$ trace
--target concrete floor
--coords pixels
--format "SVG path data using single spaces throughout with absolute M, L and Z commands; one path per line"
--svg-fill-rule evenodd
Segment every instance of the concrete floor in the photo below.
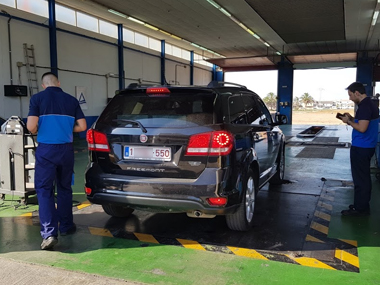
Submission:
M 298 138 L 298 134 L 309 126 L 294 125 L 281 127 L 287 136 L 286 159 L 286 178 L 289 183 L 274 187 L 265 186 L 259 193 L 254 226 L 248 233 L 238 233 L 227 230 L 223 216 L 212 219 L 193 219 L 181 214 L 155 214 L 137 211 L 128 220 L 111 218 L 97 205 L 89 205 L 83 193 L 83 173 L 87 160 L 85 141 L 76 140 L 76 183 L 74 187 L 74 218 L 79 230 L 74 236 L 59 237 L 59 242 L 54 251 L 43 251 L 39 249 L 41 238 L 39 234 L 38 207 L 35 197 L 29 198 L 27 206 L 15 207 L 18 198 L 7 195 L 0 207 L 0 278 L 3 284 L 42 284 L 41 280 L 48 284 L 73 284 L 79 282 L 83 284 L 114 284 L 134 282 L 148 284 L 364 284 L 380 284 L 380 275 L 377 264 L 380 253 L 380 210 L 376 206 L 380 200 L 380 183 L 374 178 L 378 170 L 374 162 L 373 170 L 372 214 L 368 217 L 341 217 L 340 211 L 352 203 L 353 191 L 349 162 L 349 146 L 351 131 L 344 126 L 327 126 L 314 138 Z

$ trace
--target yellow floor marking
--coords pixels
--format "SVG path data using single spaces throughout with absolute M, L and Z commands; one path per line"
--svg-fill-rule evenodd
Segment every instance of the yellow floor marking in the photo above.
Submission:
M 356 247 L 358 246 L 358 244 L 356 240 L 352 240 L 338 239 L 346 243 Z
M 329 201 L 334 201 L 334 197 L 333 197 L 329 195 L 323 195 L 320 197 Z
M 199 242 L 188 240 L 182 239 L 178 239 L 177 237 L 178 242 L 180 242 L 185 248 L 201 250 L 206 250 L 203 246 L 198 243 Z
M 316 238 L 308 234 L 306 238 L 306 242 L 307 241 L 315 242 L 324 243 L 323 241 Z
M 318 204 L 320 207 L 327 209 L 327 210 L 332 211 L 332 207 L 333 209 L 332 205 L 324 203 L 324 202 L 319 201 Z
M 32 217 L 32 214 L 34 213 L 30 212 L 29 213 L 25 213 L 19 216 L 24 217 Z
M 79 210 L 89 206 L 92 204 L 88 201 L 86 201 L 84 202 L 77 206 L 77 207 Z
M 152 235 L 140 233 L 134 233 L 134 234 L 138 239 L 139 241 L 152 243 L 159 244 L 159 243 Z
M 315 222 L 312 222 L 311 227 L 313 229 L 323 233 L 327 235 L 328 233 L 328 227 L 325 226 Z
M 300 257 L 299 258 L 288 256 L 290 255 L 286 255 L 286 256 L 300 264 L 300 265 L 312 267 L 321 268 L 327 269 L 336 270 L 336 269 L 314 258 Z
M 32 226 L 33 224 L 33 219 L 32 221 L 31 216 L 17 216 L 19 217 L 14 217 L 14 222 L 18 224 L 20 224 Z
M 113 236 L 110 232 L 109 230 L 103 228 L 89 227 L 88 228 L 89 230 L 92 235 L 105 236 L 109 237 L 113 237 Z
M 331 215 L 318 211 L 317 211 L 313 214 L 317 217 L 318 217 L 322 219 L 330 222 L 331 218 Z
M 335 256 L 336 258 L 346 262 L 354 266 L 359 268 L 359 259 L 358 257 L 347 252 L 339 249 L 336 249 L 335 252 Z
M 241 248 L 239 248 L 227 246 L 227 248 L 231 250 L 235 255 L 248 257 L 258 259 L 268 260 L 267 258 L 256 251 L 251 249 Z

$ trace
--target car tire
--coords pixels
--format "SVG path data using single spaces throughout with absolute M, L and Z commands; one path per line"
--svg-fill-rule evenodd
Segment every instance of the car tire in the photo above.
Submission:
M 270 184 L 275 185 L 279 185 L 283 183 L 285 172 L 285 148 L 283 147 L 278 155 L 277 160 L 277 167 L 276 172 L 269 181 Z
M 230 215 L 226 215 L 226 219 L 227 225 L 231 230 L 240 231 L 248 231 L 252 227 L 253 221 L 253 217 L 256 199 L 257 189 L 257 184 L 252 169 L 249 169 L 245 178 L 243 182 L 243 197 L 240 205 L 235 213 Z
M 127 207 L 120 206 L 116 205 L 107 204 L 103 205 L 102 205 L 104 212 L 113 217 L 117 217 L 124 218 L 129 216 L 134 210 L 134 209 Z

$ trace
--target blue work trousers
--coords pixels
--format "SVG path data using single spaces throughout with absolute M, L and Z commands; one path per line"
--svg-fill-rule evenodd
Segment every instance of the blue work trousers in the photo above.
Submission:
M 351 169 L 354 185 L 354 206 L 356 210 L 361 211 L 365 211 L 370 209 L 369 203 L 371 199 L 372 181 L 371 182 L 370 167 L 371 159 L 375 152 L 375 148 L 363 148 L 359 147 L 351 146 L 350 153 L 350 157 Z
M 72 191 L 71 184 L 73 175 L 74 163 L 74 153 L 72 143 L 62 144 L 47 144 L 39 143 L 35 155 L 36 160 L 35 171 L 35 187 L 39 204 L 39 215 L 41 227 L 41 235 L 43 239 L 53 236 L 58 236 L 58 230 L 61 232 L 67 232 L 73 225 L 72 200 Z M 57 208 L 55 205 L 55 184 L 57 189 Z

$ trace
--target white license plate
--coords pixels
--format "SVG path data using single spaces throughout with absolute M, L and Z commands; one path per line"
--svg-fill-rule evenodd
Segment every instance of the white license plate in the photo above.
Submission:
M 150 160 L 167 161 L 171 161 L 171 148 L 167 147 L 143 147 L 129 146 L 125 146 L 124 149 L 124 159 L 143 160 Z

